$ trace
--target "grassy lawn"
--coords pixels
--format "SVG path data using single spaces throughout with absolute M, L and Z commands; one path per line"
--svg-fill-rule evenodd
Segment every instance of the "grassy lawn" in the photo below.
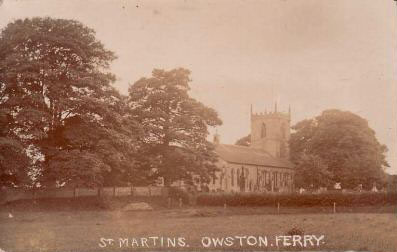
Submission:
M 283 214 L 275 214 L 275 209 L 265 208 L 221 208 L 211 207 L 172 209 L 159 208 L 152 211 L 123 212 L 118 210 L 71 210 L 63 211 L 59 209 L 53 210 L 29 209 L 28 211 L 17 208 L 2 207 L 0 211 L 0 248 L 6 251 L 55 251 L 59 252 L 68 251 L 132 251 L 143 248 L 150 249 L 160 248 L 165 250 L 186 249 L 196 248 L 202 250 L 230 249 L 273 250 L 317 250 L 344 250 L 381 251 L 397 251 L 397 216 L 395 212 L 395 207 L 387 209 L 364 209 L 360 212 L 351 213 L 347 210 L 336 214 L 326 213 L 327 209 L 306 209 L 299 211 L 295 209 L 282 209 Z M 244 236 L 266 237 L 268 241 L 267 246 L 250 246 L 244 241 L 242 248 L 236 240 L 231 247 L 227 246 L 204 248 L 201 242 L 202 237 L 218 238 Z M 324 239 L 319 246 L 308 244 L 304 246 L 297 243 L 295 247 L 291 246 L 276 245 L 276 236 L 286 235 L 288 231 L 295 227 L 302 230 L 305 235 L 324 235 Z M 140 238 L 163 237 L 166 241 L 175 237 L 184 238 L 184 246 L 167 247 L 166 242 L 161 247 L 159 238 L 155 246 L 150 242 L 145 245 Z M 104 249 L 101 238 L 114 239 L 113 245 L 107 243 Z M 119 238 L 128 238 L 128 248 L 124 242 L 120 249 Z M 13 213 L 13 218 L 9 218 L 8 212 Z M 132 244 L 135 237 L 137 243 Z

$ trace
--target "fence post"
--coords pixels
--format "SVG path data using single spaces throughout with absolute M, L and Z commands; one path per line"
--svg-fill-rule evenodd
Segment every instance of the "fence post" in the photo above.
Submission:
M 228 208 L 227 207 L 227 204 L 225 202 L 224 204 L 224 209 Z
M 117 187 L 113 186 L 113 197 L 117 196 L 116 195 L 116 188 Z
M 336 211 L 336 204 L 337 203 L 333 202 L 333 212 L 335 215 Z
M 277 208 L 277 212 L 279 215 L 280 211 L 280 203 L 278 201 Z

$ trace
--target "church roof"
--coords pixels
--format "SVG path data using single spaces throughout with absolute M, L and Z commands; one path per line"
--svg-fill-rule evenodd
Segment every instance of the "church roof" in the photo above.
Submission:
M 260 149 L 253 148 L 244 146 L 224 144 L 218 144 L 215 150 L 219 157 L 224 160 L 228 162 L 242 164 L 246 164 L 271 167 L 288 168 L 293 168 L 294 166 L 292 163 L 286 160 L 274 157 L 265 151 Z

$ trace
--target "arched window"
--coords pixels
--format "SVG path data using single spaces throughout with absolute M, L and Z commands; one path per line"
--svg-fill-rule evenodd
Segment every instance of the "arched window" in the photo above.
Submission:
M 234 168 L 232 168 L 231 171 L 231 186 L 234 186 Z
M 264 123 L 262 123 L 261 134 L 261 138 L 262 138 L 266 137 L 267 131 L 266 133 L 267 128 L 266 130 L 266 124 Z
M 245 190 L 246 185 L 246 181 L 247 175 L 245 173 L 246 171 L 243 165 L 241 168 L 241 171 L 239 177 L 239 183 L 240 191 L 244 192 Z
M 269 176 L 267 171 L 264 171 L 265 185 L 269 184 Z

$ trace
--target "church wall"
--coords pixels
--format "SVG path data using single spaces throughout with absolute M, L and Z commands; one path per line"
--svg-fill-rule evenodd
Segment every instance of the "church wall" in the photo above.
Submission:
M 264 150 L 273 156 L 279 158 L 277 157 L 289 158 L 288 142 L 290 135 L 290 124 L 289 117 L 284 114 L 280 113 L 267 113 L 263 114 L 251 114 L 251 147 L 255 148 L 259 148 Z M 286 149 L 282 151 L 282 143 Z
M 266 126 L 266 137 L 274 138 L 278 139 L 282 137 L 282 132 L 281 134 L 280 126 L 283 120 L 278 117 L 269 117 L 269 118 L 265 116 L 253 116 L 251 126 L 251 130 L 254 142 L 263 138 L 262 134 L 262 128 L 263 122 Z
M 293 178 L 294 174 L 293 170 L 285 168 L 280 168 L 261 166 L 246 164 L 242 164 L 230 163 L 223 161 L 220 171 L 216 173 L 216 178 L 211 180 L 209 187 L 210 191 L 217 192 L 215 191 L 226 192 L 288 192 L 293 191 Z M 242 180 L 241 172 L 244 171 L 244 180 Z
M 251 146 L 254 148 L 256 148 L 264 150 L 268 153 L 272 155 L 274 157 L 280 157 L 280 141 L 275 139 L 264 138 L 257 141 Z

